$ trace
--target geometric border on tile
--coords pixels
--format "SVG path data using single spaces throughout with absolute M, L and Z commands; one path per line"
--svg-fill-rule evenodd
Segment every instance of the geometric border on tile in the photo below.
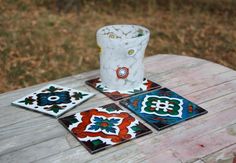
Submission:
M 141 86 L 137 88 L 130 90 L 122 91 L 112 90 L 103 85 L 100 78 L 96 78 L 94 79 L 93 79 L 86 81 L 86 85 L 87 84 L 105 95 L 115 101 L 125 98 L 148 91 L 155 89 L 161 88 L 161 86 L 159 84 L 155 83 L 152 81 L 145 78 L 144 77 L 143 82 Z

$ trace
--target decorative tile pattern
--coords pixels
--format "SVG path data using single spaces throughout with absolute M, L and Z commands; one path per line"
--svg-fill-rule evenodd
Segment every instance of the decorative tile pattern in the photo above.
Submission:
M 151 90 L 159 88 L 161 88 L 161 86 L 151 81 L 144 78 L 143 83 L 143 85 L 139 87 L 132 90 L 122 91 L 120 91 L 112 90 L 103 85 L 100 79 L 101 78 L 97 78 L 90 80 L 86 81 L 86 85 L 87 84 L 96 89 L 107 96 L 113 100 L 119 100 L 133 95 L 145 92 Z
M 120 104 L 126 107 L 133 112 L 139 116 L 143 119 L 148 123 L 158 130 L 161 130 L 168 127 L 195 117 L 203 114 L 207 113 L 207 111 L 195 104 L 172 91 L 166 88 L 162 88 L 162 89 L 149 92 L 146 93 L 141 95 L 134 96 L 128 99 L 120 101 Z
M 136 119 L 126 112 L 121 109 L 120 107 L 113 103 L 107 105 L 95 108 L 82 112 L 78 113 L 59 119 L 59 122 L 71 132 L 82 144 L 91 154 L 95 153 L 117 144 L 119 144 L 135 138 L 151 133 L 152 131 L 145 126 Z
M 40 112 L 51 115 L 52 116 L 57 117 L 76 106 L 94 96 L 94 94 L 89 92 L 79 91 L 74 89 L 68 88 L 53 84 L 51 84 L 35 92 L 13 102 L 12 104 L 26 108 L 35 111 Z

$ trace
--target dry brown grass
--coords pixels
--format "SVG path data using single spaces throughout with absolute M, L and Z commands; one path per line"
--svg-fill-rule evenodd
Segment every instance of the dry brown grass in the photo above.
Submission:
M 222 8 L 222 4 L 214 7 L 215 3 L 208 4 L 208 8 L 203 9 L 201 3 L 192 5 L 188 3 L 185 5 L 181 5 L 169 3 L 167 6 L 160 3 L 159 5 L 146 4 L 139 8 L 136 1 L 136 7 L 123 3 L 112 7 L 112 4 L 91 1 L 83 6 L 78 13 L 74 11 L 58 14 L 53 2 L 45 6 L 45 3 L 40 4 L 30 0 L 0 0 L 0 79 L 0 92 L 3 92 L 67 76 L 94 69 L 99 68 L 99 59 L 95 37 L 96 30 L 102 26 L 109 24 L 118 24 L 123 23 L 144 25 L 151 30 L 151 38 L 146 53 L 147 56 L 159 53 L 173 53 L 183 55 L 187 55 L 207 59 L 224 65 L 236 69 L 236 14 L 232 6 Z M 140 6 L 144 3 L 140 1 Z

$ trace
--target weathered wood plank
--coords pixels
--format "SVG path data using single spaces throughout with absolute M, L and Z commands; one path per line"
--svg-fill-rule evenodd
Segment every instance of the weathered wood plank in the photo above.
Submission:
M 0 147 L 0 156 L 7 153 L 16 151 L 20 149 L 40 143 L 46 141 L 50 139 L 53 139 L 61 135 L 65 134 L 65 130 L 59 125 L 55 124 L 56 125 L 43 125 L 46 123 L 42 123 L 43 124 L 38 127 L 34 127 L 32 123 L 31 123 L 27 125 L 30 127 L 30 126 L 33 128 L 27 129 L 31 131 L 30 132 L 18 131 L 19 135 L 13 134 L 15 135 L 9 135 L 9 138 L 1 139 L 0 142 L 1 146 Z M 39 122 L 40 124 L 41 122 L 41 121 Z
M 109 160 L 109 162 L 131 162 L 129 161 L 135 162 L 142 161 L 147 158 L 141 152 L 140 154 L 140 149 L 136 148 L 134 148 L 134 145 L 132 141 L 131 141 L 124 144 L 120 144 L 118 149 L 112 148 L 110 148 L 103 152 L 100 152 L 96 154 L 92 155 L 87 152 L 82 146 L 68 150 L 56 155 L 53 156 L 55 157 L 47 157 L 37 161 L 38 162 L 64 162 L 85 162 L 89 161 L 94 162 L 105 162 Z M 104 152 L 110 154 L 113 156 L 109 155 L 104 155 Z
M 211 121 L 212 121 L 210 126 L 209 126 L 208 122 L 202 123 L 200 127 L 198 123 L 203 121 L 201 119 L 197 119 L 200 121 L 194 123 L 190 126 L 188 125 L 185 129 L 189 130 L 191 127 L 192 131 L 191 129 L 189 132 L 182 130 L 184 131 L 180 131 L 173 133 L 175 134 L 169 135 L 165 134 L 165 135 L 158 134 L 158 138 L 153 142 L 149 143 L 144 140 L 140 141 L 141 139 L 134 140 L 134 142 L 140 142 L 144 143 L 140 145 L 140 149 L 142 149 L 146 152 L 142 152 L 147 154 L 147 150 L 150 150 L 148 157 L 150 159 L 154 152 L 155 153 L 165 153 L 166 148 L 168 147 L 172 147 L 176 142 L 180 144 L 186 140 L 189 140 L 189 138 L 187 139 L 180 135 L 181 133 L 186 132 L 188 133 L 183 134 L 187 136 L 187 137 L 194 138 L 194 136 L 197 138 L 203 135 L 203 136 L 208 134 L 208 132 L 203 132 L 206 130 L 206 127 L 210 128 L 210 127 L 214 127 L 216 124 L 215 122 L 219 121 L 221 118 L 214 115 L 208 120 Z M 216 130 L 225 127 L 222 125 L 226 124 L 231 121 L 234 120 L 235 115 L 232 115 L 231 118 L 227 117 L 225 118 L 226 122 L 222 121 L 220 122 L 222 122 L 221 126 L 217 126 L 219 127 L 214 129 Z M 160 146 L 154 146 L 156 142 L 161 142 L 165 141 L 165 140 L 167 141 L 158 145 Z M 156 148 L 157 150 L 158 151 L 153 151 L 153 148 L 149 148 L 153 145 L 155 150 Z M 161 158 L 165 156 L 162 156 L 162 157 L 158 155 L 158 157 L 154 159 L 157 159 L 159 162 L 159 157 Z M 234 109 L 231 109 L 231 112 L 235 114 Z M 106 158 L 107 157 L 113 154 L 106 154 Z M 231 113 L 224 113 L 227 115 L 231 115 Z M 202 128 L 202 132 L 198 130 Z M 151 138 L 153 137 L 147 137 L 147 139 Z M 204 128 L 201 126 L 203 126 L 207 126 Z M 194 129 L 195 133 L 193 131 L 193 128 L 196 128 Z M 223 117 L 224 117 L 224 115 L 220 115 Z M 175 156 L 174 159 L 177 159 Z M 171 155 L 174 156 L 174 154 Z M 138 147 L 133 147 L 136 148 Z
M 194 163 L 206 163 L 202 160 L 200 159 L 193 162 Z
M 171 147 L 175 148 L 176 146 L 180 146 L 184 143 L 188 143 L 202 136 L 207 135 L 211 133 L 226 127 L 231 124 L 236 122 L 234 118 L 235 114 L 231 115 L 231 117 L 228 116 L 224 118 L 224 115 L 220 116 L 220 113 L 219 116 L 215 115 L 211 116 L 208 121 L 204 121 L 200 119 L 195 119 L 191 121 L 188 122 L 188 125 L 183 126 L 182 128 L 178 128 L 174 130 L 172 130 L 163 134 L 160 133 L 150 138 L 146 141 L 135 140 L 136 143 L 146 150 L 142 151 L 144 152 L 148 155 L 152 155 L 153 152 L 161 151 Z M 222 120 L 222 124 L 223 125 L 217 126 L 220 125 L 214 122 L 218 120 L 223 118 L 222 117 L 226 120 Z M 233 107 L 229 112 L 232 113 L 230 114 L 235 113 Z M 151 145 L 154 148 L 147 148 Z M 155 149 L 157 150 L 152 150 Z
M 199 140 L 205 140 L 208 135 L 218 135 L 218 130 L 222 131 L 230 125 L 234 123 L 235 112 L 233 108 L 236 108 L 236 72 L 223 66 L 218 65 L 207 61 L 188 57 L 184 57 L 173 55 L 156 55 L 158 56 L 149 57 L 145 59 L 146 70 L 148 78 L 161 84 L 171 89 L 206 108 L 209 112 L 208 114 L 159 132 L 155 131 L 151 134 L 93 155 L 91 155 L 53 118 L 29 111 L 11 106 L 10 103 L 16 99 L 37 89 L 48 83 L 46 83 L 6 93 L 0 95 L 0 162 L 5 162 L 22 161 L 24 157 L 30 156 L 24 162 L 36 161 L 45 162 L 70 162 L 68 161 L 79 162 L 92 161 L 103 162 L 107 160 L 111 160 L 123 162 L 133 161 L 137 162 L 163 160 L 168 159 L 172 162 L 189 161 L 203 161 L 194 155 L 188 156 L 184 155 L 186 151 L 180 147 L 183 143 L 187 150 L 193 150 L 187 145 L 193 143 L 193 144 Z M 99 70 L 94 71 L 73 76 L 50 82 L 74 88 L 95 92 L 96 96 L 88 102 L 83 104 L 64 115 L 69 115 L 76 112 L 81 111 L 94 106 L 99 106 L 113 101 L 89 87 L 84 85 L 84 81 L 98 76 Z M 203 153 L 201 157 L 205 154 L 210 154 L 209 152 L 217 152 L 212 149 L 208 152 Z M 56 146 L 57 141 L 60 141 L 60 148 Z M 227 138 L 228 142 L 232 142 L 236 140 Z M 218 150 L 225 146 L 216 146 Z M 48 148 L 47 144 L 51 144 L 51 148 Z M 31 152 L 38 149 L 38 153 Z M 32 158 L 35 153 L 36 157 Z M 188 143 L 184 143 L 187 139 Z M 159 154 L 161 150 L 163 154 Z M 219 134 L 221 136 L 225 134 Z
M 84 87 L 83 82 L 84 84 L 84 79 L 82 82 L 80 81 L 77 82 L 73 80 L 69 79 L 72 80 L 66 84 L 71 85 L 75 85 L 75 87 L 78 87 L 79 89 L 84 88 L 88 88 L 90 91 L 92 88 L 89 89 L 88 87 Z M 20 96 L 14 95 L 15 99 L 11 99 L 11 100 L 5 102 L 10 102 L 6 104 L 8 104 L 13 100 L 14 100 L 18 98 L 22 96 Z M 99 96 L 106 97 L 104 95 L 98 94 Z M 0 107 L 0 108 L 4 108 L 4 106 Z M 81 75 L 79 77 L 81 80 Z M 168 88 L 172 88 L 170 87 L 172 86 L 168 87 Z M 22 116 L 20 117 L 24 117 L 26 116 Z M 27 92 L 28 93 L 23 93 L 25 94 L 29 93 Z M 4 124 L 2 123 L 1 123 L 2 125 Z M 76 85 L 75 84 L 76 82 Z M 14 108 L 15 110 L 15 107 Z
M 58 138 L 52 139 L 38 144 L 30 147 L 7 154 L 0 157 L 0 162 L 23 162 L 31 162 L 39 159 L 43 156 L 44 157 L 53 154 L 58 153 L 61 151 L 63 151 L 70 148 L 68 144 L 64 138 L 60 137 Z M 42 149 L 44 150 L 41 150 Z M 45 150 L 46 149 L 48 150 Z
M 27 130 L 25 130 L 25 129 L 21 127 L 19 130 L 19 133 L 22 132 L 23 131 L 25 133 L 34 133 L 32 132 L 36 129 L 33 127 L 28 127 L 29 125 L 27 124 L 31 123 L 36 124 L 33 122 L 28 121 L 26 122 L 25 123 L 25 124 L 18 123 L 18 125 L 12 127 L 15 128 L 20 128 L 17 126 L 24 126 L 22 127 L 27 126 L 25 127 L 29 129 Z M 38 118 L 40 122 L 41 120 L 42 122 L 38 124 L 42 124 L 40 125 L 43 126 L 47 125 L 52 127 L 50 128 L 52 128 L 56 127 L 57 123 L 55 125 L 54 120 L 55 119 L 51 119 L 50 124 L 44 123 L 48 121 L 43 120 L 43 119 L 47 119 L 49 117 L 42 116 L 42 119 Z M 3 130 L 2 133 L 8 137 L 8 139 L 4 141 L 10 141 L 10 142 L 15 140 L 18 141 L 18 139 L 16 139 L 13 137 L 11 138 L 12 133 L 8 134 L 3 132 L 6 130 Z M 9 131 L 16 132 L 16 134 L 18 133 L 10 128 L 4 128 Z M 21 141 L 22 144 L 26 145 L 28 144 L 23 142 L 25 141 Z M 18 137 L 20 141 L 21 137 L 20 133 L 18 136 Z M 72 111 L 75 112 L 76 112 L 80 110 L 81 108 L 79 110 L 77 109 Z M 98 101 L 97 104 L 98 105 L 102 102 L 100 101 Z M 38 136 L 39 142 L 41 142 L 42 141 Z M 227 103 L 230 101 L 226 101 L 226 103 L 230 104 L 232 103 Z M 91 104 L 90 103 L 91 107 L 93 106 L 92 102 Z M 25 136 L 26 135 L 22 135 L 24 138 Z M 221 100 L 219 104 L 217 104 L 218 106 L 221 102 Z M 33 131 L 28 131 L 28 130 L 32 130 Z M 85 109 L 87 108 L 83 108 L 83 110 Z M 232 99 L 233 101 L 235 98 Z M 230 100 L 231 100 L 231 98 L 229 98 Z M 32 120 L 35 121 L 35 119 Z M 72 113 L 67 113 L 70 114 Z M 105 102 L 104 103 L 105 105 Z M 36 119 L 37 121 L 37 118 Z
M 149 160 L 150 162 L 154 162 L 167 163 L 182 163 L 182 162 L 176 155 L 172 150 L 168 149 L 167 150 L 158 152 L 159 153 L 152 154 L 156 156 L 154 157 L 150 157 Z
M 214 163 L 227 162 L 234 163 L 235 160 L 236 162 L 236 144 L 234 144 L 232 145 L 227 147 L 212 154 L 208 155 L 203 158 L 204 161 L 208 163 Z
M 191 160 L 193 160 L 204 157 L 205 156 L 217 151 L 227 146 L 229 146 L 235 144 L 236 140 L 236 133 L 230 133 L 229 130 L 236 127 L 236 124 L 233 125 L 213 133 L 211 133 L 195 140 L 187 143 L 182 143 L 181 145 L 177 146 L 176 145 L 174 150 L 178 153 L 178 157 L 184 162 Z
M 137 140 L 139 140 L 138 138 Z M 213 125 L 214 125 L 214 124 L 213 123 Z

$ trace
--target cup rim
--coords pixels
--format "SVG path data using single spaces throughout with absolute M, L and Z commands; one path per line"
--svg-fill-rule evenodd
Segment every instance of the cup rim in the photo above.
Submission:
M 131 38 L 126 38 L 112 39 L 108 37 L 106 37 L 107 39 L 114 40 L 131 40 L 140 38 L 140 39 L 142 38 L 149 37 L 150 33 L 150 30 L 147 28 L 143 26 L 134 24 L 114 24 L 112 25 L 107 25 L 102 27 L 97 30 L 96 35 L 97 37 L 102 36 L 106 36 L 103 34 L 101 34 L 101 30 L 103 30 L 105 28 L 115 26 L 134 26 L 142 29 L 146 31 L 144 35 L 140 36 L 138 36 Z

